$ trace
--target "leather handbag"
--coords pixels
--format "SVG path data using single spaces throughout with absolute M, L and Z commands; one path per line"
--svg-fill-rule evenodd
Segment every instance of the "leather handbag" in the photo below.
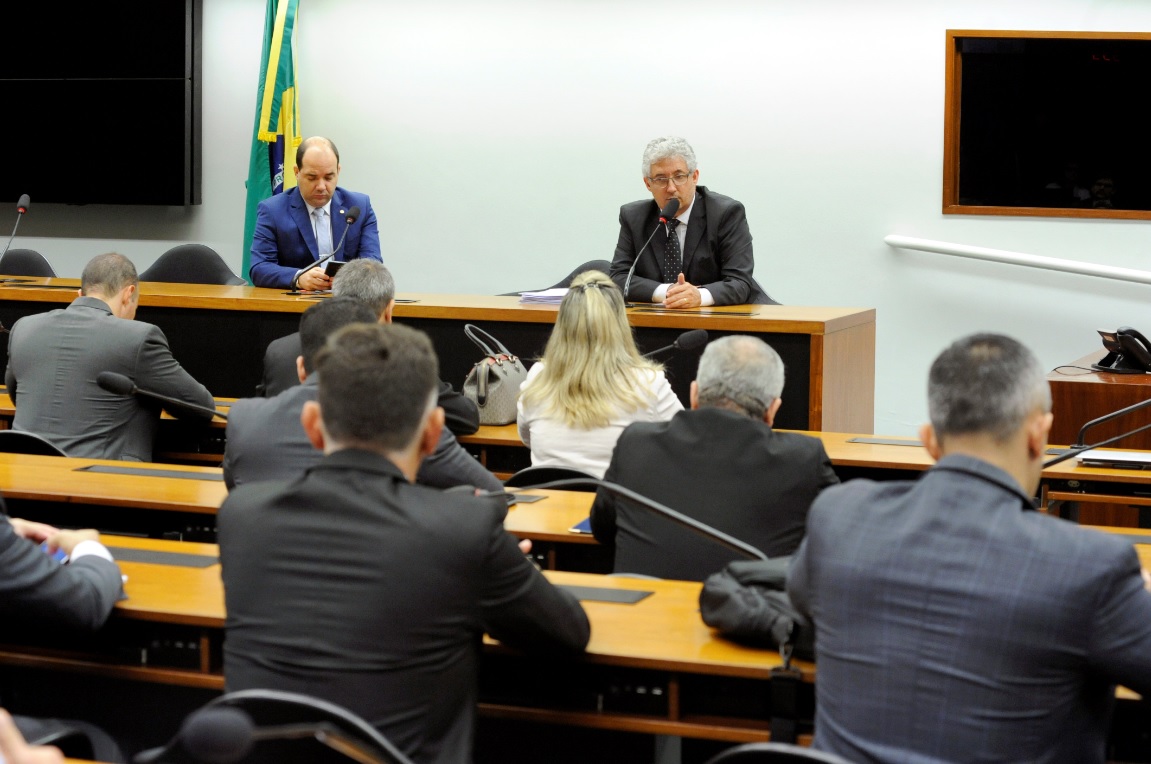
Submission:
M 465 334 L 484 354 L 483 358 L 472 367 L 463 384 L 463 395 L 477 404 L 481 425 L 507 425 L 517 420 L 517 401 L 521 383 L 526 379 L 527 371 L 521 361 L 493 336 L 473 324 L 466 324 L 464 328 Z

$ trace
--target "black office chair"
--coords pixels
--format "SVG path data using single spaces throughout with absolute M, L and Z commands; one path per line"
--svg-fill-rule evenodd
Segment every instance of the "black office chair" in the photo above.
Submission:
M 548 289 L 563 288 L 569 288 L 571 283 L 579 274 L 589 270 L 596 270 L 601 271 L 606 274 L 609 273 L 611 263 L 606 260 L 592 260 L 584 263 L 567 275 L 564 279 L 548 288 Z M 522 291 L 545 291 L 541 289 L 535 289 L 533 290 L 524 290 L 508 293 L 504 293 L 498 296 L 519 296 Z
M 837 755 L 789 744 L 777 743 L 750 743 L 731 748 L 710 759 L 706 764 L 851 764 L 847 760 Z
M 47 439 L 39 435 L 26 431 L 0 430 L 0 452 L 5 453 L 51 456 L 68 456 L 65 452 Z
M 204 244 L 183 244 L 170 249 L 138 276 L 141 281 L 226 285 L 245 285 L 246 281 L 233 273 L 218 253 Z
M 506 487 L 526 488 L 557 480 L 582 478 L 595 480 L 594 476 L 577 470 L 558 467 L 548 467 L 530 467 L 523 469 L 506 479 L 504 483 Z M 593 483 L 585 486 L 567 488 L 567 490 L 586 492 L 594 492 L 598 489 Z
M 164 747 L 141 752 L 134 759 L 135 764 L 190 764 L 236 762 L 248 764 L 321 764 L 352 761 L 385 764 L 412 764 L 410 760 L 373 727 L 357 715 L 337 705 L 308 695 L 263 689 L 253 689 L 224 694 L 187 717 L 177 735 Z
M 9 249 L 0 259 L 0 274 L 20 276 L 47 277 L 57 277 L 56 273 L 48 261 L 39 252 L 29 249 Z

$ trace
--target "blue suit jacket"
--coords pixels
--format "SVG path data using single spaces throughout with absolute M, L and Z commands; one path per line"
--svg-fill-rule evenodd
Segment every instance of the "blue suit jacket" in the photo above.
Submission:
M 1131 542 L 1032 511 L 1030 501 L 1007 473 L 981 460 L 950 454 L 915 483 L 856 480 L 825 490 L 810 509 L 806 539 L 793 559 L 788 588 L 795 605 L 812 617 L 816 629 L 817 697 L 815 747 L 835 752 L 853 762 L 1103 762 L 1108 723 L 1117 681 L 1144 694 L 1151 692 L 1151 595 L 1143 589 L 1139 561 Z
M 259 204 L 251 251 L 250 279 L 255 286 L 290 289 L 297 271 L 320 258 L 308 208 L 296 187 L 286 192 L 266 199 Z M 335 259 L 343 261 L 364 257 L 382 261 L 376 218 L 368 196 L 337 187 L 331 202 L 332 242 L 337 246 L 347 227 L 347 235 Z M 359 218 L 349 228 L 344 220 L 346 211 L 357 206 L 362 210 Z

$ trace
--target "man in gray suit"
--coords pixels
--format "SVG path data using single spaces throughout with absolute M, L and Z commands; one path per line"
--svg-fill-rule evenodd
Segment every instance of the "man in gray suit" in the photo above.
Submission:
M 301 352 L 296 361 L 299 383 L 270 398 L 241 399 L 232 406 L 228 420 L 223 468 L 225 481 L 230 489 L 249 482 L 297 477 L 322 458 L 322 453 L 312 447 L 301 423 L 301 412 L 307 402 L 317 400 L 317 378 L 313 373 L 315 357 L 331 333 L 351 323 L 376 323 L 377 315 L 364 301 L 346 297 L 333 297 L 307 309 L 301 320 L 299 336 Z M 420 484 L 441 488 L 469 485 L 502 493 L 503 487 L 499 480 L 461 447 L 446 426 L 440 433 L 435 451 L 421 463 L 417 479 Z M 360 263 L 383 267 L 373 261 L 362 260 L 345 267 Z
M 806 540 L 793 560 L 788 589 L 793 601 L 815 624 L 818 673 L 815 746 L 854 761 L 1104 762 L 1108 723 L 1117 681 L 1143 694 L 1151 693 L 1151 597 L 1131 542 L 1032 511 L 1053 414 L 1045 371 L 1027 348 L 1002 335 L 980 334 L 958 340 L 934 361 L 928 384 L 930 422 L 920 434 L 937 465 L 915 482 L 852 481 L 823 491 L 810 510 Z
M 0 638 L 34 634 L 40 630 L 59 630 L 94 631 L 102 626 L 122 593 L 122 582 L 120 570 L 94 530 L 59 530 L 45 524 L 7 517 L 0 499 Z M 83 730 L 97 749 L 97 758 L 106 761 L 121 760 L 117 748 L 103 732 L 83 723 L 18 717 L 17 724 L 25 737 L 35 741 L 65 728 Z M 45 542 L 51 551 L 60 550 L 69 556 L 68 564 L 61 564 L 40 548 Z
M 139 396 L 121 396 L 101 389 L 95 380 L 100 372 L 109 371 L 127 375 L 139 388 L 214 410 L 214 400 L 208 390 L 188 374 L 173 357 L 163 332 L 156 326 L 134 320 L 139 298 L 139 282 L 134 264 L 121 254 L 109 253 L 94 257 L 82 272 L 80 294 L 67 308 L 21 318 L 11 329 L 6 384 L 16 407 L 13 429 L 33 432 L 48 439 L 70 456 L 151 462 L 153 441 L 161 407 Z M 173 416 L 206 419 L 208 415 L 175 406 L 164 406 Z

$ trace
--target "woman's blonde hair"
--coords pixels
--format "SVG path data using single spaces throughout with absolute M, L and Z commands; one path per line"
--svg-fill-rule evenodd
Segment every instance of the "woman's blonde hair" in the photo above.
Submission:
M 620 410 L 629 411 L 646 407 L 651 400 L 639 370 L 662 373 L 662 366 L 643 358 L 638 351 L 631 329 L 627 322 L 622 293 L 606 274 L 593 270 L 577 275 L 561 304 L 556 323 L 542 358 L 546 365 L 522 394 L 524 406 L 538 407 L 544 414 L 559 418 L 568 426 L 584 429 L 606 426 Z

